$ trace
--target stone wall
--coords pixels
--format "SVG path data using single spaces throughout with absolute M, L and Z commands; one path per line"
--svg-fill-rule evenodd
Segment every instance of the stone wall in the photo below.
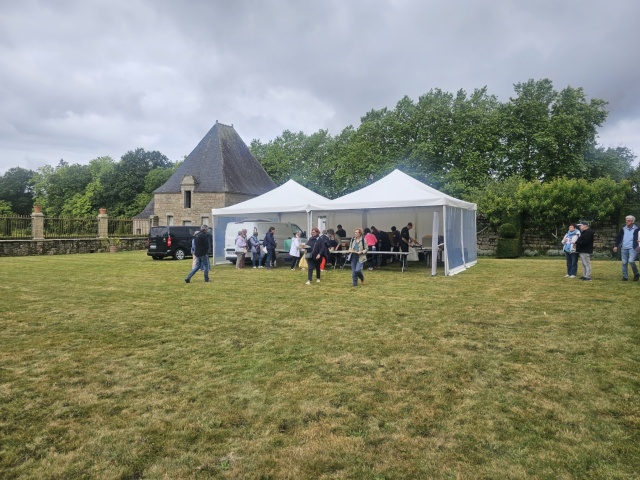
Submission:
M 527 229 L 523 232 L 522 243 L 523 251 L 532 254 L 535 252 L 542 255 L 562 254 L 561 242 L 566 231 L 559 232 L 559 236 L 555 238 L 551 236 L 546 237 L 534 230 Z M 612 225 L 600 225 L 592 227 L 594 232 L 594 252 L 600 255 L 610 255 L 614 239 L 619 227 Z M 496 231 L 486 225 L 478 223 L 477 228 L 477 241 L 478 255 L 495 255 L 498 236 Z
M 108 242 L 102 239 L 95 239 L 58 239 L 36 240 L 6 240 L 0 241 L 0 257 L 5 257 L 43 255 L 57 255 L 83 253 L 92 253 L 109 252 Z M 120 241 L 119 249 L 124 251 L 137 250 L 146 250 L 146 244 L 147 238 L 121 238 Z
M 167 215 L 173 216 L 173 225 L 179 225 L 190 224 L 195 225 L 199 225 L 203 223 L 203 219 L 208 219 L 208 224 L 211 225 L 211 208 L 222 208 L 239 203 L 255 197 L 241 194 L 217 193 L 194 193 L 191 202 L 191 208 L 183 208 L 183 193 L 176 194 L 155 194 L 154 199 L 154 213 L 158 218 L 159 225 L 167 225 Z

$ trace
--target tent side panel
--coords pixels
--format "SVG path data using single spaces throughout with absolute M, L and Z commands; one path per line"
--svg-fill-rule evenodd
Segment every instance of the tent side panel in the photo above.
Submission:
M 463 210 L 456 207 L 445 207 L 445 251 L 447 258 L 448 272 L 445 274 L 452 275 L 459 272 L 460 267 L 464 268 L 462 237 L 460 230 L 462 224 Z
M 475 264 L 477 261 L 477 241 L 476 210 L 463 210 L 463 237 L 464 253 L 465 265 L 468 267 Z

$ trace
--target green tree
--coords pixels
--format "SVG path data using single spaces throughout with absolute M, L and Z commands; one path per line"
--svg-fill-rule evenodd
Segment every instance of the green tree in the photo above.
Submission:
M 495 181 L 488 181 L 485 185 L 471 188 L 468 193 L 465 199 L 477 204 L 480 216 L 488 222 L 492 227 L 496 228 L 500 225 L 506 222 L 511 222 L 520 215 L 519 192 L 521 185 L 524 184 L 524 180 L 516 175 L 503 180 Z
M 582 89 L 567 87 L 559 93 L 554 90 L 552 82 L 548 79 L 536 81 L 532 80 L 514 85 L 517 96 L 504 105 L 502 126 L 503 130 L 504 160 L 499 173 L 502 177 L 513 175 L 520 175 L 526 180 L 534 180 L 546 181 L 563 176 L 572 177 L 581 177 L 584 170 L 584 157 L 589 147 L 595 144 L 596 127 L 601 126 L 607 115 L 604 100 L 593 99 L 588 102 Z
M 603 177 L 609 177 L 617 181 L 621 181 L 631 175 L 633 171 L 633 163 L 636 157 L 631 150 L 626 147 L 606 148 L 599 146 L 591 146 L 585 155 L 585 177 L 593 179 Z
M 38 169 L 34 177 L 33 182 L 35 197 L 35 201 L 43 206 L 43 211 L 49 216 L 61 216 L 65 210 L 65 203 L 77 194 L 82 195 L 92 179 L 89 166 L 76 164 L 70 165 L 62 159 L 55 168 L 47 165 Z
M 11 203 L 7 201 L 3 200 L 0 200 L 0 216 L 10 216 L 13 214 L 12 209 Z
M 97 199 L 98 203 L 109 209 L 110 213 L 115 216 L 134 216 L 140 211 L 136 202 L 136 198 L 139 193 L 144 192 L 146 177 L 153 170 L 157 168 L 170 168 L 174 166 L 166 156 L 156 151 L 148 152 L 141 148 L 123 154 L 120 161 L 102 175 L 100 180 L 101 190 Z
M 31 213 L 33 205 L 33 190 L 31 184 L 35 171 L 25 169 L 20 167 L 15 167 L 6 171 L 4 175 L 0 177 L 0 199 L 8 203 L 13 213 L 20 215 L 27 215 Z
M 136 197 L 131 211 L 136 212 L 135 215 L 139 214 L 147 205 L 153 197 L 153 192 L 167 181 L 177 168 L 178 164 L 165 168 L 156 168 L 150 171 L 145 178 L 144 191 L 140 192 Z
M 520 210 L 527 213 L 527 226 L 534 228 L 542 232 L 556 237 L 565 230 L 568 223 L 575 222 L 581 219 L 606 222 L 615 222 L 620 209 L 630 189 L 630 182 L 624 181 L 619 183 L 609 178 L 602 178 L 591 181 L 580 179 L 557 178 L 551 181 L 543 183 L 532 181 L 520 185 L 517 195 Z

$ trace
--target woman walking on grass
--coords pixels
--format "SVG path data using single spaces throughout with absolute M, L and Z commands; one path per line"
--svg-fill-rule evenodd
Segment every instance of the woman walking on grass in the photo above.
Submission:
M 358 287 L 358 278 L 363 286 L 365 282 L 363 272 L 363 267 L 367 257 L 368 247 L 362 235 L 362 231 L 359 227 L 354 230 L 354 235 L 350 245 L 350 257 L 352 276 L 352 287 Z

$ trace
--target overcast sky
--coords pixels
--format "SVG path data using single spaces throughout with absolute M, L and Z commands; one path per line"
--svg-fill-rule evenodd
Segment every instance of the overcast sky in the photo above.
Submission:
M 0 174 L 15 166 L 33 169 L 62 160 L 83 164 L 102 155 L 118 160 L 127 151 L 140 147 L 161 152 L 176 161 L 188 154 L 216 121 L 232 125 L 248 145 L 255 137 L 266 143 L 287 130 L 311 133 L 327 128 L 333 136 L 349 125 L 359 126 L 360 117 L 373 108 L 393 107 L 406 94 L 414 100 L 436 87 L 452 93 L 464 88 L 467 92 L 485 86 L 503 102 L 514 95 L 513 84 L 533 79 L 551 78 L 557 91 L 569 85 L 583 88 L 588 96 L 608 101 L 609 116 L 597 139 L 602 146 L 627 146 L 640 156 L 640 27 L 640 0 L 627 0 L 323 0 L 0 0 Z

